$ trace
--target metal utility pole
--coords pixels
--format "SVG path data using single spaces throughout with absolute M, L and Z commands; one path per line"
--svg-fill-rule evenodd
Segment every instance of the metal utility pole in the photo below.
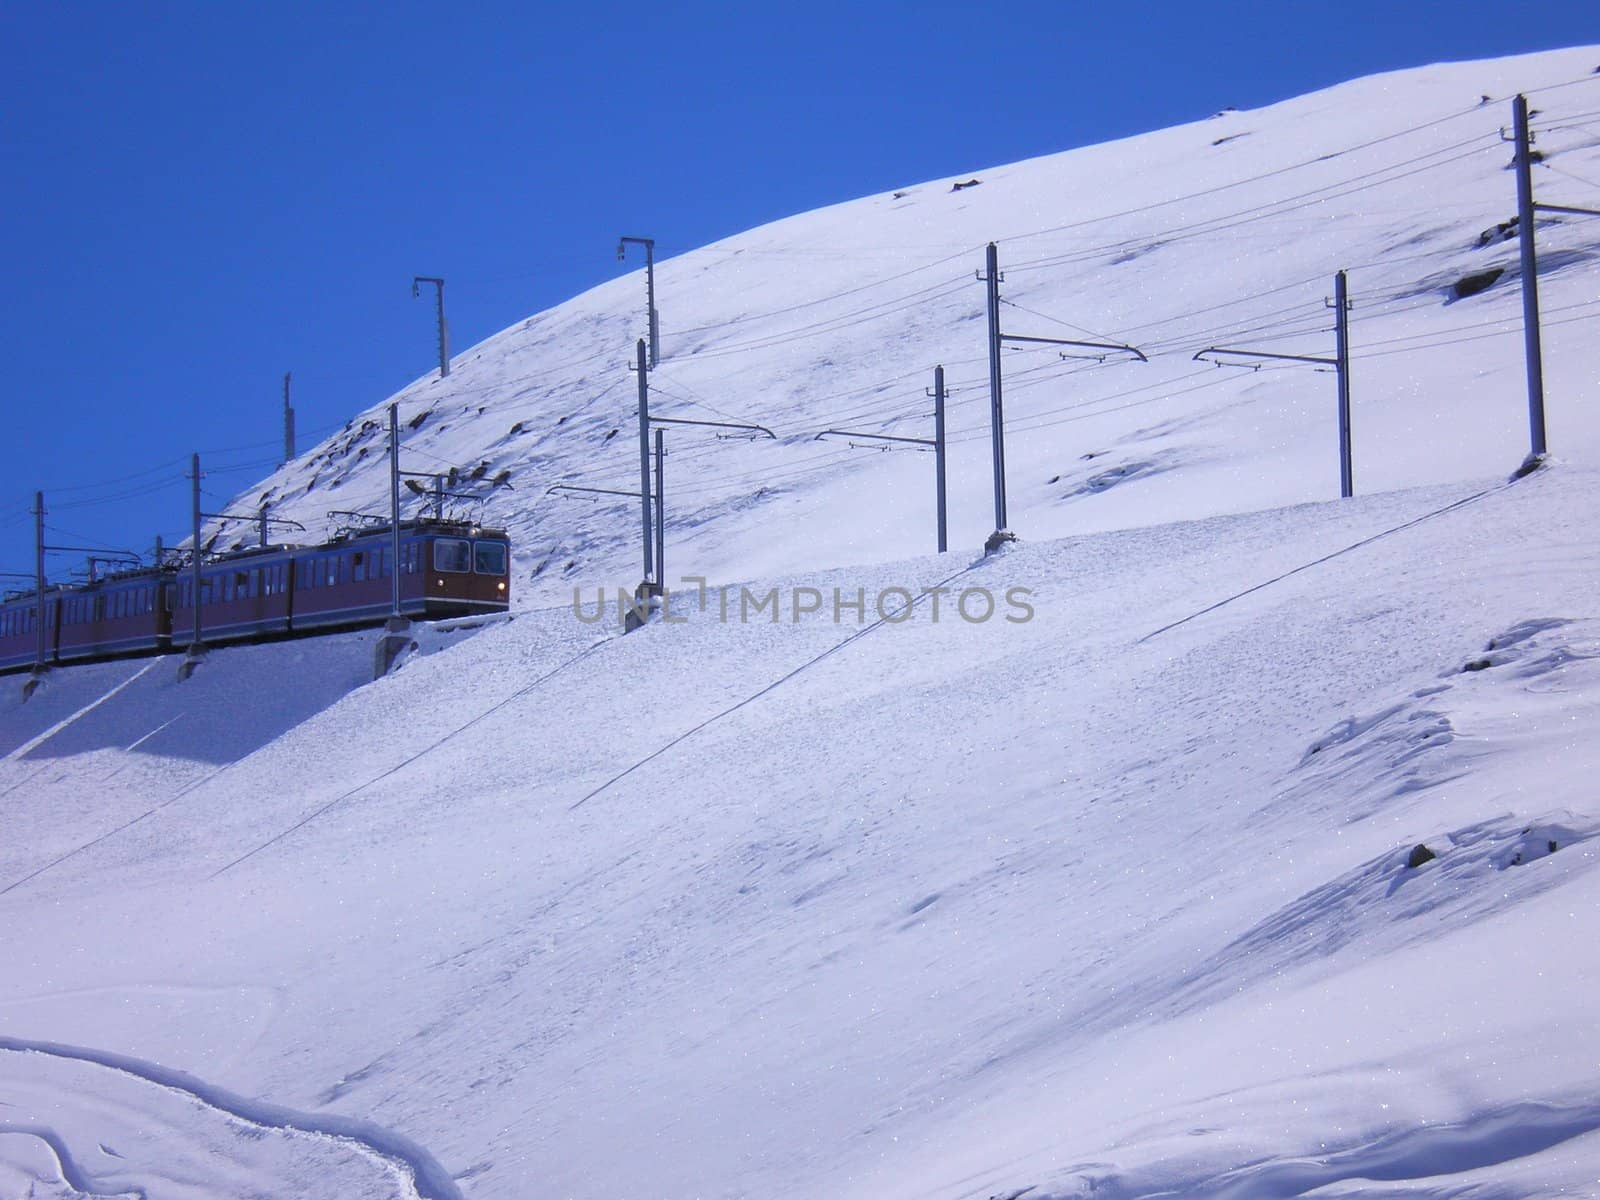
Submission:
M 35 575 L 36 597 L 36 660 L 34 670 L 37 675 L 46 669 L 45 541 L 44 532 L 44 517 L 46 513 L 42 492 L 36 492 L 34 509 L 36 532 L 36 570 Z
M 193 623 L 191 641 L 185 658 L 179 669 L 179 680 L 186 680 L 192 675 L 204 656 L 204 647 L 202 637 L 202 553 L 201 541 L 202 519 L 200 455 L 196 453 L 191 458 L 192 502 L 191 555 L 191 580 L 193 611 Z
M 644 570 L 646 578 L 643 586 L 650 586 L 655 560 L 652 547 L 652 508 L 651 504 L 648 357 L 647 343 L 641 338 L 636 345 L 636 369 L 638 381 L 638 419 L 639 425 L 640 483 Z M 655 586 L 659 587 L 660 580 L 655 580 Z
M 664 539 L 664 431 L 658 427 L 654 432 L 655 483 L 655 579 L 658 586 L 665 590 Z
M 1525 96 L 1518 94 L 1513 101 L 1521 286 L 1530 431 L 1530 460 L 1542 457 L 1547 450 L 1542 371 L 1542 354 L 1537 279 L 1537 261 L 1535 231 L 1535 209 L 1532 185 L 1528 104 Z
M 1513 101 L 1515 160 L 1518 200 L 1518 228 L 1530 433 L 1530 454 L 1524 464 L 1524 470 L 1537 466 L 1547 451 L 1542 366 L 1542 349 L 1538 296 L 1536 232 L 1535 224 L 1538 212 L 1585 216 L 1600 216 L 1600 209 L 1537 203 L 1534 198 L 1532 180 L 1532 137 L 1529 124 L 1530 114 L 1525 95 L 1517 95 Z
M 986 249 L 986 269 L 988 334 L 995 531 L 991 538 L 998 538 L 1007 532 L 1001 357 L 1001 336 L 999 312 L 999 287 L 1000 277 L 996 244 L 990 242 Z
M 1100 358 L 1112 353 L 1128 354 L 1142 362 L 1149 361 L 1143 352 L 1132 345 L 1005 333 L 1001 328 L 999 284 L 1004 278 L 999 270 L 996 244 L 990 242 L 986 249 L 986 269 L 978 277 L 987 283 L 987 301 L 994 487 L 995 530 L 985 544 L 986 553 L 1015 538 L 1007 529 L 1001 353 L 1004 342 L 1065 346 L 1104 351 Z
M 296 457 L 295 443 L 295 414 L 290 402 L 290 394 L 291 372 L 286 372 L 283 379 L 284 464 L 286 464 Z
M 401 577 L 400 566 L 401 544 L 400 509 L 400 485 L 398 404 L 390 404 L 389 409 L 389 456 L 391 519 L 391 599 L 392 603 L 391 622 L 401 621 Z
M 1248 366 L 1258 371 L 1260 363 L 1244 362 L 1224 363 L 1207 355 L 1303 363 L 1334 369 L 1337 381 L 1341 498 L 1353 496 L 1353 458 L 1351 434 L 1348 317 L 1350 306 L 1348 298 L 1346 273 L 1341 270 L 1335 275 L 1335 298 L 1332 306 L 1336 313 L 1335 335 L 1336 352 L 1334 357 L 1287 354 L 1246 348 L 1208 347 L 1197 352 L 1193 357 L 1194 361 L 1214 362 L 1218 365 Z
M 653 268 L 654 264 L 654 239 L 624 236 L 619 241 L 617 252 L 618 261 L 625 261 L 627 244 L 643 245 L 646 257 L 647 307 L 647 324 L 649 344 L 649 361 L 652 369 L 659 365 L 659 324 L 656 306 Z
M 945 410 L 946 394 L 944 368 L 939 364 L 934 371 L 935 431 L 937 529 L 937 545 L 939 554 L 947 552 L 946 460 L 945 423 Z
M 386 622 L 384 634 L 375 646 L 374 679 L 384 677 L 410 643 L 410 622 L 402 614 L 401 578 L 402 568 L 401 552 L 400 487 L 401 475 L 399 453 L 400 445 L 398 405 L 391 403 L 388 410 L 390 497 L 390 540 L 391 612 Z
M 1342 269 L 1335 275 L 1336 363 L 1341 482 L 1341 498 L 1353 497 L 1353 477 L 1349 359 L 1347 277 Z
M 1542 370 L 1542 355 L 1537 280 L 1537 263 L 1528 108 L 1526 97 L 1519 94 L 1513 100 L 1514 129 L 1521 287 L 1530 432 L 1530 460 L 1542 457 L 1547 452 Z
M 413 298 L 420 296 L 419 285 L 425 283 L 434 285 L 436 289 L 436 304 L 440 373 L 441 380 L 449 375 L 449 351 L 448 328 L 445 315 L 443 296 L 444 279 L 436 277 L 419 277 L 413 279 Z
M 890 443 L 910 445 L 922 450 L 931 449 L 935 455 L 937 549 L 940 554 L 947 551 L 945 444 L 945 406 L 946 392 L 943 366 L 935 367 L 933 389 L 927 393 L 935 400 L 934 419 L 935 429 L 933 439 L 878 434 L 869 432 L 839 429 L 824 430 L 812 439 L 818 441 L 838 436 L 849 439 L 853 448 L 892 449 Z M 854 439 L 885 444 L 877 446 L 856 446 Z

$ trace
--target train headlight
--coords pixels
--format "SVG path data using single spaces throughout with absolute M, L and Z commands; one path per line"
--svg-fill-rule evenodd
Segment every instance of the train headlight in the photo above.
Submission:
M 497 590 L 503 593 L 506 589 L 506 583 L 502 581 L 497 583 Z
M 443 587 L 445 582 L 441 577 L 435 581 L 438 587 Z

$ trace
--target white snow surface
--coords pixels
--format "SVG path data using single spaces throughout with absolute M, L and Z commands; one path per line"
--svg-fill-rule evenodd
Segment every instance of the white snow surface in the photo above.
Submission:
M 1592 934 L 1600 824 L 1600 420 L 1595 419 L 1598 218 L 1540 226 L 1552 462 L 1512 481 L 1527 446 L 1514 238 L 1478 238 L 1514 211 L 1506 97 L 1529 90 L 1541 136 L 1540 200 L 1600 208 L 1600 48 L 1401 72 L 1127 141 L 957 176 L 790 219 L 657 265 L 664 351 L 654 399 L 664 415 L 767 424 L 776 442 L 668 433 L 668 574 L 710 578 L 634 634 L 576 619 L 571 590 L 637 581 L 637 509 L 544 495 L 552 483 L 637 487 L 629 345 L 644 329 L 637 274 L 504 331 L 400 394 L 408 469 L 510 470 L 482 513 L 514 534 L 519 607 L 511 620 L 425 632 L 394 675 L 369 683 L 376 633 L 216 651 L 188 682 L 164 659 L 57 670 L 31 699 L 0 688 L 0 1197 L 829 1197 L 917 1200 L 1600 1196 L 1600 956 Z M 1011 526 L 1024 540 L 982 558 L 990 520 L 981 245 L 999 240 L 1008 331 L 1140 344 L 1151 361 L 1095 364 L 1007 352 Z M 327 508 L 377 507 L 387 488 L 377 410 L 248 494 L 313 527 Z M 1250 373 L 1190 361 L 1207 344 L 1328 355 L 1332 273 L 1351 271 L 1357 498 L 1337 501 L 1333 378 L 1301 365 Z M 926 437 L 931 365 L 951 370 L 952 552 L 933 556 L 930 459 L 811 442 L 829 426 Z M 964 621 L 956 599 L 976 587 L 1000 598 L 991 621 Z M 1480 295 L 1450 299 L 1455 280 L 1497 266 L 1507 273 Z M 741 623 L 741 581 L 783 607 Z

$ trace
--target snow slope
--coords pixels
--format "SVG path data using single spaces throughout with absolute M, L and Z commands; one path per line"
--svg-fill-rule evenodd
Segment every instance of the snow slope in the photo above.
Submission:
M 1356 489 L 1365 493 L 1504 471 L 1526 452 L 1516 244 L 1496 227 L 1516 214 L 1509 148 L 1502 140 L 1515 90 L 1531 92 L 1540 152 L 1539 199 L 1600 208 L 1599 50 L 1587 48 L 1373 77 L 1263 109 L 906 188 L 784 220 L 656 265 L 663 361 L 652 377 L 654 411 L 676 417 L 763 423 L 779 440 L 719 441 L 711 430 L 669 429 L 668 570 L 725 580 L 905 557 L 933 549 L 931 459 L 911 449 L 880 455 L 813 438 L 837 427 L 930 437 L 932 367 L 949 369 L 952 545 L 976 548 L 991 529 L 983 244 L 999 243 L 1007 332 L 1138 344 L 1151 362 L 1062 360 L 1048 345 L 1006 351 L 1010 522 L 1021 535 L 1045 538 L 1338 496 L 1334 380 L 1309 366 L 1279 363 L 1259 372 L 1193 362 L 1194 352 L 1219 343 L 1324 357 L 1333 353 L 1331 295 L 1337 269 L 1351 276 Z M 638 488 L 634 343 L 643 333 L 643 281 L 636 272 L 534 317 L 459 355 L 448 378 L 425 377 L 398 395 L 408 471 L 480 473 L 487 518 L 509 526 L 517 544 L 519 594 L 538 603 L 567 599 L 572 581 L 636 582 L 638 518 L 626 499 L 547 496 L 557 481 L 627 490 Z M 1590 348 L 1600 221 L 1553 216 L 1540 227 L 1551 447 L 1593 462 L 1600 431 L 1581 406 L 1600 369 Z M 318 532 L 333 509 L 388 511 L 383 404 L 227 506 L 249 512 L 262 502 Z M 1456 282 L 1498 268 L 1506 272 L 1487 290 L 1457 301 Z
M 781 619 L 722 619 L 716 591 L 631 635 L 575 619 L 572 581 L 633 581 L 629 513 L 529 497 L 608 453 L 627 484 L 623 365 L 535 369 L 558 333 L 570 355 L 631 337 L 633 282 L 600 289 L 464 355 L 449 380 L 412 388 L 404 412 L 432 409 L 406 453 L 480 457 L 523 411 L 537 426 L 489 464 L 515 473 L 493 502 L 522 545 L 523 605 L 513 622 L 435 636 L 392 677 L 366 685 L 374 634 L 218 652 L 183 684 L 164 660 L 58 671 L 31 701 L 0 693 L 0 1195 L 921 1198 L 1511 1196 L 1600 1194 L 1600 1030 L 1592 1015 L 1600 662 L 1593 351 L 1566 326 L 1551 332 L 1553 465 L 1515 483 L 1521 402 L 1513 289 L 1360 317 L 1363 337 L 1445 334 L 1487 320 L 1466 343 L 1358 362 L 1358 498 L 1332 502 L 1331 381 L 1285 370 L 1178 395 L 1184 362 L 1107 367 L 1013 392 L 1013 547 L 983 560 L 986 446 L 961 442 L 959 551 L 928 557 L 927 460 L 843 452 L 759 498 L 731 473 L 773 466 L 845 410 L 832 391 L 982 352 L 980 288 L 867 320 L 846 313 L 935 283 L 941 268 L 777 317 L 754 315 L 928 262 L 931 249 L 1050 224 L 1070 199 L 1202 190 L 1471 107 L 1479 95 L 1582 78 L 1600 59 L 1589 50 L 1391 75 L 1253 113 L 994 171 L 958 194 L 939 184 L 793 219 L 663 266 L 664 381 L 788 435 L 782 444 L 686 443 L 668 470 L 696 500 L 673 510 L 673 570 L 780 589 Z M 1007 272 L 1015 301 L 1130 338 L 1136 308 L 1199 313 L 1413 239 L 1409 274 L 1443 282 L 1516 247 L 1462 242 L 1504 212 L 1504 148 L 1456 164 L 1135 257 Z M 1503 104 L 1397 142 L 1114 223 L 1001 246 L 1014 263 L 1260 205 L 1493 127 Z M 1546 293 L 1548 311 L 1593 295 L 1592 239 L 1574 222 Z M 959 592 L 1021 588 L 1033 619 L 964 621 Z M 753 316 L 694 340 L 668 274 L 697 279 L 703 321 Z M 1193 338 L 1289 302 L 1279 295 L 1192 319 Z M 325 476 L 291 513 L 310 515 L 334 477 L 324 455 L 265 485 Z M 340 502 L 379 489 L 377 470 L 341 461 Z M 1600 77 L 1548 93 L 1579 114 L 1599 106 Z M 1118 400 L 1136 370 L 1175 382 Z M 1449 423 L 1450 439 L 1379 438 Z M 1121 464 L 1127 483 L 1080 486 Z M 779 340 L 831 319 L 828 337 Z

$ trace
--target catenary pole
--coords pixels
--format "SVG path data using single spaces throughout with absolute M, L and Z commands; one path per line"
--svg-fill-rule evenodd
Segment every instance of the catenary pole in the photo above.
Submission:
M 997 248 L 994 243 L 989 243 L 986 250 L 986 267 L 990 386 L 995 528 L 997 534 L 1007 530 L 1001 367 L 1001 342 L 999 308 L 999 274 Z
M 1341 485 L 1341 498 L 1353 497 L 1353 476 L 1349 361 L 1347 275 L 1342 269 L 1335 275 L 1336 359 Z
M 192 495 L 192 555 L 193 621 L 192 642 L 188 653 L 192 659 L 202 650 L 202 611 L 201 532 L 202 514 L 200 456 L 196 452 L 191 461 Z
M 649 238 L 646 242 L 646 270 L 648 321 L 648 332 L 650 352 L 650 365 L 652 369 L 659 365 L 659 322 L 655 296 L 654 273 L 654 240 Z
M 401 618 L 401 575 L 400 566 L 401 544 L 400 511 L 400 476 L 398 403 L 391 403 L 389 407 L 389 458 L 391 515 L 391 619 Z
M 436 312 L 440 373 L 440 379 L 449 376 L 449 349 L 448 328 L 445 314 L 443 297 L 444 281 L 441 277 L 420 277 L 414 277 L 413 286 L 413 297 L 420 296 L 419 285 L 425 283 L 434 285 L 436 292 Z
M 625 236 L 619 239 L 617 257 L 620 262 L 626 258 L 626 245 L 633 244 L 644 247 L 646 260 L 647 310 L 647 324 L 649 344 L 649 359 L 652 370 L 659 365 L 659 321 L 655 298 L 654 271 L 654 238 Z
M 291 404 L 290 395 L 291 373 L 286 371 L 283 380 L 284 463 L 292 461 L 296 457 L 295 444 L 295 415 Z
M 46 513 L 42 491 L 35 493 L 36 569 L 36 671 L 44 671 L 46 654 L 45 550 L 44 519 Z
M 655 564 L 652 549 L 652 518 L 650 465 L 650 435 L 648 361 L 648 349 L 645 339 L 639 339 L 636 345 L 636 367 L 638 382 L 638 397 L 640 493 L 641 503 L 644 572 L 648 583 Z
M 1530 460 L 1542 457 L 1547 451 L 1542 370 L 1542 351 L 1538 296 L 1535 215 L 1531 170 L 1531 146 L 1528 104 L 1525 96 L 1518 94 L 1513 101 L 1520 267 L 1530 434 Z
M 665 589 L 664 513 L 664 430 L 656 427 L 654 434 L 655 485 L 655 579 L 658 586 Z
M 945 553 L 947 548 L 946 450 L 945 431 L 945 409 L 946 391 L 943 365 L 937 365 L 934 372 L 935 462 L 936 482 L 937 540 L 938 553 Z

